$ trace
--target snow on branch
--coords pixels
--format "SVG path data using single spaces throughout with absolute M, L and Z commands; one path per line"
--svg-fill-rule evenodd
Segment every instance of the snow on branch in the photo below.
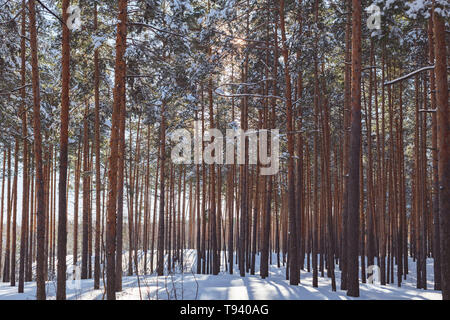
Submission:
M 232 98 L 237 97 L 246 97 L 267 98 L 271 98 L 276 99 L 283 100 L 285 99 L 279 96 L 269 95 L 264 95 L 249 93 L 239 94 L 227 93 L 223 91 L 222 91 L 221 87 L 226 86 L 255 86 L 263 82 L 271 81 L 275 80 L 270 78 L 266 78 L 259 81 L 252 83 L 225 83 L 215 88 L 214 92 L 218 95 L 224 97 Z
M 0 95 L 7 95 L 12 94 L 12 93 L 20 90 L 27 87 L 29 87 L 33 84 L 26 84 L 26 85 L 13 89 L 7 92 L 0 92 Z
M 56 18 L 62 23 L 60 24 L 66 25 L 66 23 L 56 14 L 45 5 L 39 0 L 36 0 L 40 5 L 52 15 Z
M 376 66 L 369 66 L 362 68 L 361 71 L 369 70 L 374 69 L 378 69 L 376 68 L 380 69 L 380 67 Z
M 397 82 L 402 81 L 411 77 L 418 73 L 419 73 L 423 71 L 434 69 L 434 65 L 430 66 L 423 67 L 412 72 L 408 74 L 398 78 L 384 83 L 384 86 L 393 84 Z M 448 66 L 447 69 L 450 69 L 450 66 Z
M 175 36 L 180 37 L 187 40 L 191 40 L 193 39 L 189 37 L 182 34 L 178 33 L 168 30 L 161 29 L 149 24 L 134 22 L 133 23 L 129 23 L 126 25 L 131 26 L 139 26 L 148 28 L 154 31 L 155 33 L 156 31 L 158 32 L 170 34 Z
M 284 100 L 284 98 L 280 97 L 281 96 L 269 95 L 251 94 L 252 93 L 246 94 L 232 94 L 226 93 L 220 90 L 216 89 L 214 92 L 218 95 L 223 97 L 232 98 L 248 97 L 263 98 L 271 98 L 275 99 Z
M 393 84 L 407 79 L 423 71 L 434 69 L 434 65 L 430 66 L 423 67 L 412 72 L 396 79 L 389 81 L 384 83 L 384 86 Z
M 222 84 L 216 88 L 216 90 L 224 86 L 255 86 L 260 84 L 261 83 L 269 81 L 274 81 L 274 79 L 270 78 L 265 78 L 261 80 L 256 82 L 250 83 L 240 82 L 242 83 L 226 83 Z
M 1 22 L 0 23 L 0 24 L 4 25 L 2 24 L 8 24 L 15 20 L 21 13 L 23 9 L 20 9 L 15 16 L 11 19 L 7 21 Z

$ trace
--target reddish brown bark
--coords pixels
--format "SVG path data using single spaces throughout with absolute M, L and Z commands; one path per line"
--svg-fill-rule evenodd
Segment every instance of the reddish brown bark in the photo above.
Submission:
M 348 249 L 347 266 L 348 296 L 359 297 L 359 284 L 358 277 L 359 265 L 358 261 L 359 217 L 359 201 L 360 193 L 359 186 L 360 164 L 361 124 L 361 27 L 361 3 L 357 0 L 352 0 L 352 6 L 353 10 L 352 17 L 352 76 L 351 99 L 352 109 L 351 122 L 350 145 L 349 160 L 350 166 L 348 184 L 348 215 L 347 219 L 348 227 L 347 243 Z
M 94 126 L 95 136 L 95 154 L 96 160 L 95 165 L 96 197 L 96 205 L 95 209 L 96 213 L 95 236 L 94 280 L 94 289 L 99 289 L 100 283 L 100 227 L 101 197 L 100 164 L 101 160 L 100 149 L 100 116 L 99 93 L 99 49 L 96 47 L 94 54 L 94 88 L 95 122 Z M 94 4 L 94 29 L 96 30 L 98 25 L 97 12 L 97 4 Z
M 57 289 L 56 298 L 59 300 L 66 300 L 66 266 L 67 244 L 67 171 L 68 149 L 68 134 L 69 112 L 69 94 L 70 72 L 70 35 L 68 27 L 64 24 L 62 28 L 62 78 L 61 107 L 60 151 L 59 168 L 59 172 L 58 227 L 58 261 L 57 284 Z M 64 0 L 62 3 L 62 17 L 63 21 L 68 21 L 68 16 L 67 10 L 69 6 L 70 0 Z
M 165 103 L 163 102 L 161 109 L 160 139 L 160 191 L 159 215 L 158 228 L 158 244 L 157 253 L 158 251 L 157 260 L 157 272 L 158 276 L 162 276 L 164 273 L 164 240 L 164 236 L 165 200 L 165 135 Z
M 438 128 L 437 133 L 438 157 L 439 195 L 439 207 L 441 266 L 441 287 L 444 300 L 450 300 L 450 123 L 448 103 L 448 86 L 447 63 L 447 47 L 445 37 L 445 20 L 434 10 L 433 16 L 434 34 L 435 60 L 436 101 L 437 107 L 437 124 Z M 433 6 L 436 6 L 435 1 L 433 1 Z
M 45 300 L 46 296 L 45 289 L 45 253 L 44 249 L 45 245 L 45 213 L 44 190 L 44 182 L 42 166 L 42 157 L 40 111 L 39 72 L 37 52 L 37 40 L 36 21 L 35 0 L 28 0 L 29 10 L 30 41 L 31 53 L 32 77 L 33 105 L 33 120 L 34 142 L 34 150 L 37 191 L 37 210 L 36 214 L 37 218 L 37 253 L 36 276 L 37 288 L 36 295 L 38 300 Z
M 295 200 L 296 202 L 295 193 L 294 158 L 294 139 L 292 99 L 291 80 L 289 68 L 288 49 L 286 39 L 284 4 L 284 0 L 280 0 L 279 5 L 280 25 L 282 40 L 282 53 L 284 61 L 285 90 L 286 106 L 286 114 L 288 146 L 289 157 L 288 160 L 288 202 L 289 224 L 289 279 L 291 285 L 298 285 L 299 281 L 298 252 L 297 219 Z
M 115 260 L 116 248 L 116 213 L 118 157 L 117 158 L 120 137 L 119 134 L 119 128 L 121 120 L 121 109 L 125 99 L 125 70 L 126 66 L 124 57 L 126 47 L 127 15 L 127 0 L 118 0 L 118 19 L 116 41 L 115 76 L 114 98 L 110 142 L 110 151 L 108 175 L 108 195 L 107 210 L 106 245 L 107 291 L 107 300 L 115 300 L 115 296 L 116 288 L 115 284 L 116 272 Z
M 27 124 L 27 112 L 25 108 L 25 83 L 26 61 L 25 52 L 26 48 L 25 44 L 26 22 L 26 7 L 25 0 L 22 0 L 22 10 L 21 35 L 22 33 L 21 42 L 21 84 L 23 88 L 21 91 L 21 105 L 22 131 L 23 153 L 23 171 L 22 173 L 23 177 L 22 184 L 23 188 L 22 199 L 22 213 L 21 226 L 20 249 L 19 281 L 18 290 L 19 294 L 24 292 L 25 271 L 26 257 L 27 253 L 26 246 L 28 239 L 28 231 L 27 227 L 28 217 L 28 172 L 28 142 L 27 137 L 28 133 Z M 0 258 L 1 256 L 1 244 L 0 246 Z M 0 220 L 1 225 L 4 220 Z M 0 235 L 2 235 L 1 231 Z

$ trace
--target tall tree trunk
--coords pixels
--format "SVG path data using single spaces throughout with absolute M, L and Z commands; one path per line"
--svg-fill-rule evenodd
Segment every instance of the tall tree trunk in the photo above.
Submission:
M 348 296 L 359 297 L 358 264 L 359 217 L 359 181 L 360 167 L 359 163 L 360 159 L 361 129 L 361 2 L 358 0 L 352 0 L 352 8 L 353 6 L 352 18 L 352 107 L 350 145 L 349 157 L 350 167 L 348 183 L 348 233 L 347 241 L 348 251 L 347 266 Z
M 348 224 L 348 197 L 349 163 L 350 137 L 349 132 L 351 113 L 351 69 L 350 71 L 351 57 L 350 51 L 351 45 L 351 35 L 352 11 L 351 0 L 347 0 L 346 3 L 347 15 L 346 20 L 345 43 L 345 50 L 344 83 L 345 88 L 344 97 L 343 126 L 344 124 L 343 163 L 343 190 L 342 225 L 341 248 L 341 253 L 339 263 L 341 271 L 341 290 L 347 290 L 348 287 L 347 282 L 347 254 L 348 250 L 347 246 Z
M 66 300 L 66 266 L 67 244 L 67 194 L 66 190 L 67 186 L 67 171 L 68 149 L 68 133 L 69 111 L 69 94 L 70 72 L 70 35 L 68 27 L 64 24 L 62 27 L 62 79 L 61 106 L 61 111 L 60 115 L 61 119 L 60 142 L 59 176 L 58 221 L 58 256 L 57 289 L 56 298 L 59 300 Z M 63 21 L 68 21 L 68 16 L 67 11 L 71 0 L 63 0 L 62 5 L 62 17 Z
M 120 104 L 120 113 L 119 134 L 118 157 L 117 159 L 118 163 L 117 190 L 117 206 L 116 229 L 116 241 L 115 272 L 116 276 L 115 281 L 115 288 L 116 292 L 122 291 L 122 262 L 123 254 L 122 256 L 123 242 L 123 221 L 124 183 L 126 148 L 125 136 L 126 108 L 126 88 L 125 77 L 123 82 Z M 124 78 L 126 73 L 126 64 L 123 60 L 124 65 L 122 72 Z M 127 47 L 124 43 L 125 48 L 123 50 Z M 124 37 L 126 38 L 126 32 Z
M 0 273 L 2 269 L 2 260 L 1 260 L 3 248 L 3 228 L 4 208 L 4 192 L 6 175 L 5 166 L 6 166 L 7 150 L 5 149 L 3 153 L 3 160 L 2 175 L 1 204 L 0 211 L 1 209 L 0 220 Z
M 201 212 L 202 214 L 200 203 L 200 164 L 195 165 L 196 173 L 196 206 L 197 214 L 196 223 L 197 221 L 196 228 L 196 244 L 197 254 L 196 273 L 199 274 L 201 273 L 202 248 L 201 245 Z M 195 111 L 195 120 L 198 121 L 198 111 Z M 200 135 L 198 126 L 195 133 L 198 137 Z M 203 144 L 203 131 L 201 131 L 202 136 L 201 137 L 202 146 Z M 202 147 L 201 151 L 203 152 L 203 147 Z
M 46 300 L 45 283 L 45 254 L 44 250 L 45 244 L 45 210 L 44 187 L 44 180 L 42 166 L 42 159 L 40 111 L 40 97 L 39 72 L 37 50 L 36 12 L 35 9 L 35 0 L 29 0 L 29 14 L 30 36 L 31 55 L 32 75 L 33 105 L 33 120 L 34 142 L 34 150 L 37 191 L 37 238 L 36 277 L 37 287 L 36 296 L 38 300 Z
M 211 163 L 210 168 L 210 197 L 209 201 L 210 205 L 211 236 L 212 263 L 212 274 L 216 276 L 219 272 L 220 266 L 220 257 L 218 252 L 217 243 L 217 233 L 216 202 L 216 196 L 215 165 Z M 214 128 L 214 116 L 213 103 L 212 84 L 212 80 L 210 77 L 208 84 L 209 111 L 210 115 L 210 129 Z M 215 143 L 212 138 L 210 144 Z M 211 54 L 211 49 L 209 49 L 209 54 Z M 214 157 L 214 153 L 210 156 Z M 220 186 L 217 187 L 220 188 Z
M 10 281 L 11 286 L 15 286 L 16 280 L 16 240 L 17 218 L 17 182 L 18 176 L 19 142 L 19 137 L 16 137 L 15 140 L 14 165 L 14 173 L 13 184 L 12 197 L 13 195 L 12 202 L 13 200 L 12 207 L 12 218 L 11 241 L 11 267 L 10 269 L 11 273 L 10 277 Z
M 79 200 L 79 187 L 80 181 L 81 159 L 81 136 L 79 139 L 77 150 L 77 159 L 75 165 L 74 198 L 74 213 L 73 244 L 73 276 L 75 277 L 77 265 L 78 255 L 78 222 Z
M 160 155 L 160 194 L 158 230 L 157 267 L 157 275 L 161 277 L 164 273 L 164 234 L 165 226 L 164 228 L 165 196 L 165 138 L 165 103 L 163 102 L 161 109 L 160 139 L 160 148 L 161 146 Z
M 107 211 L 106 251 L 107 265 L 107 300 L 115 300 L 116 284 L 115 286 L 116 272 L 115 258 L 116 242 L 116 212 L 117 190 L 118 153 L 120 136 L 119 127 L 123 116 L 121 111 L 125 100 L 125 78 L 126 66 L 125 59 L 127 24 L 127 0 L 118 0 L 118 19 L 116 39 L 115 77 L 114 97 L 110 143 L 110 152 L 108 178 L 109 186 L 108 194 Z M 121 255 L 121 251 L 116 253 Z
M 160 150 L 160 146 L 158 146 L 157 164 L 156 169 L 156 173 L 154 186 L 154 199 L 153 212 L 152 231 L 151 248 L 150 273 L 153 273 L 154 267 L 154 251 L 155 245 L 154 247 L 155 236 L 156 222 L 157 208 L 158 188 L 158 184 L 159 178 L 158 180 L 160 161 L 160 155 L 159 157 Z
M 7 206 L 6 229 L 6 236 L 4 260 L 3 278 L 3 282 L 10 282 L 10 258 L 11 252 L 10 254 L 11 232 L 11 149 L 9 145 L 6 152 L 8 153 L 7 160 L 7 174 L 8 178 L 7 183 Z
M 96 195 L 96 206 L 95 243 L 94 279 L 94 289 L 99 289 L 100 285 L 100 227 L 101 197 L 100 164 L 101 160 L 100 149 L 100 117 L 99 94 L 99 49 L 96 47 L 94 54 L 94 87 L 95 121 L 95 155 L 96 159 L 95 166 Z M 97 30 L 98 19 L 97 18 L 97 4 L 94 4 L 94 29 Z
M 82 173 L 83 181 L 83 188 L 82 222 L 82 246 L 81 269 L 81 279 L 88 279 L 88 270 L 89 248 L 89 223 L 91 212 L 90 213 L 89 197 L 90 193 L 89 174 L 89 121 L 89 104 L 86 100 L 86 103 L 84 115 L 83 134 L 83 169 Z
M 298 285 L 299 281 L 298 253 L 297 222 L 295 200 L 295 184 L 294 161 L 294 145 L 293 120 L 292 99 L 291 80 L 289 68 L 288 49 L 286 39 L 284 4 L 284 0 L 279 0 L 279 11 L 280 25 L 282 40 L 282 53 L 284 61 L 285 85 L 286 111 L 287 116 L 286 118 L 287 126 L 288 150 L 289 154 L 288 163 L 288 202 L 289 224 L 289 279 L 291 285 Z
M 450 124 L 448 102 L 448 87 L 447 64 L 447 47 L 445 37 L 445 24 L 444 20 L 436 11 L 436 4 L 433 0 L 434 11 L 433 16 L 434 34 L 435 62 L 436 99 L 437 105 L 437 122 L 438 130 L 437 134 L 438 152 L 439 195 L 440 244 L 441 256 L 441 287 L 444 300 L 450 300 Z
M 22 213 L 21 226 L 20 249 L 19 281 L 18 290 L 19 293 L 24 293 L 25 269 L 27 250 L 26 250 L 28 230 L 27 226 L 28 218 L 28 185 L 29 187 L 28 178 L 28 142 L 27 135 L 28 137 L 27 120 L 27 111 L 25 107 L 25 85 L 26 81 L 25 77 L 26 69 L 26 48 L 25 44 L 26 24 L 26 7 L 25 0 L 22 0 L 22 10 L 21 17 L 22 17 L 21 28 L 21 84 L 23 88 L 21 91 L 21 106 L 22 130 L 23 152 L 23 169 L 22 173 L 23 177 L 22 186 L 23 190 L 22 197 Z M 0 223 L 3 224 L 3 218 Z M 1 248 L 0 250 L 0 258 L 1 256 Z M 1 231 L 0 234 L 2 236 Z
M 432 112 L 432 166 L 433 170 L 432 175 L 432 192 L 433 224 L 433 240 L 434 276 L 434 290 L 441 290 L 441 284 L 440 239 L 439 216 L 439 184 L 437 138 L 437 117 L 436 112 Z M 433 25 L 433 12 L 428 21 L 428 26 L 429 60 L 430 64 L 434 65 L 434 48 Z M 431 107 L 432 110 L 436 110 L 436 98 L 435 75 L 434 70 L 430 70 L 430 75 Z

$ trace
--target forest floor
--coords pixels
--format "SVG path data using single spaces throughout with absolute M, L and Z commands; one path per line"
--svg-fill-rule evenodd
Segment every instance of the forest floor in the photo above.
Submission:
M 168 300 L 186 299 L 193 300 L 258 300 L 262 299 L 275 300 L 341 300 L 354 299 L 346 296 L 346 291 L 339 290 L 340 284 L 340 270 L 336 269 L 336 278 L 337 292 L 332 292 L 331 287 L 331 279 L 327 277 L 319 277 L 318 288 L 312 287 L 312 272 L 301 271 L 301 284 L 297 286 L 291 286 L 285 277 L 285 267 L 276 268 L 276 254 L 272 256 L 272 264 L 270 268 L 270 276 L 266 279 L 261 279 L 258 272 L 259 266 L 257 262 L 256 275 L 239 276 L 239 271 L 236 264 L 233 276 L 223 270 L 217 275 L 202 275 L 194 273 L 196 265 L 196 252 L 192 250 L 186 250 L 184 272 L 178 271 L 171 275 L 157 277 L 156 275 L 134 276 L 123 276 L 123 291 L 117 294 L 117 299 L 132 300 Z M 360 284 L 360 297 L 355 299 L 379 300 L 392 300 L 415 299 L 421 300 L 442 299 L 440 291 L 433 290 L 433 263 L 430 258 L 427 262 L 427 285 L 429 290 L 416 289 L 415 262 L 409 258 L 409 268 L 410 272 L 400 288 L 395 283 L 384 286 L 379 285 L 375 278 L 375 284 Z M 67 299 L 100 300 L 105 298 L 102 278 L 99 290 L 93 290 L 93 279 L 74 281 L 67 281 Z M 24 293 L 17 293 L 17 287 L 11 287 L 9 283 L 0 283 L 0 300 L 6 299 L 19 300 L 35 299 L 36 287 L 36 282 L 26 282 Z M 47 281 L 47 299 L 55 299 L 56 281 Z

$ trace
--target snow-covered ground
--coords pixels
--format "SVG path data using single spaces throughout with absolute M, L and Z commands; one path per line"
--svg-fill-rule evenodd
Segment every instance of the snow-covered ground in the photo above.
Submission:
M 270 276 L 266 279 L 261 279 L 258 272 L 259 268 L 257 262 L 256 275 L 247 275 L 241 278 L 236 265 L 233 276 L 223 270 L 218 276 L 194 274 L 196 263 L 196 255 L 194 250 L 185 250 L 185 266 L 183 274 L 179 271 L 175 274 L 158 277 L 154 275 L 123 277 L 123 291 L 117 294 L 117 299 L 132 300 L 180 299 L 199 300 L 226 300 L 230 299 L 245 300 L 257 300 L 261 299 L 276 300 L 282 299 L 287 300 L 342 300 L 353 299 L 346 296 L 345 291 L 339 290 L 340 282 L 340 271 L 336 270 L 337 292 L 332 292 L 330 279 L 326 277 L 319 277 L 319 288 L 312 287 L 312 273 L 301 270 L 301 285 L 292 287 L 285 278 L 285 267 L 277 268 L 276 264 L 270 267 Z M 395 284 L 380 286 L 375 279 L 375 284 L 360 284 L 360 299 L 376 300 L 381 299 L 416 299 L 420 300 L 429 299 L 442 299 L 441 293 L 437 291 L 416 289 L 415 264 L 411 259 L 408 264 L 410 272 L 400 288 Z M 67 282 L 67 299 L 104 299 L 103 279 L 101 279 L 101 289 L 93 291 L 93 279 Z M 17 293 L 17 287 L 12 287 L 7 283 L 0 283 L 0 300 L 5 299 L 35 299 L 36 282 L 27 282 L 25 286 L 25 292 L 21 294 Z M 55 299 L 56 281 L 47 281 L 47 299 Z M 433 265 L 430 258 L 427 262 L 428 288 L 433 288 Z M 276 263 L 276 258 L 274 254 L 272 262 Z

